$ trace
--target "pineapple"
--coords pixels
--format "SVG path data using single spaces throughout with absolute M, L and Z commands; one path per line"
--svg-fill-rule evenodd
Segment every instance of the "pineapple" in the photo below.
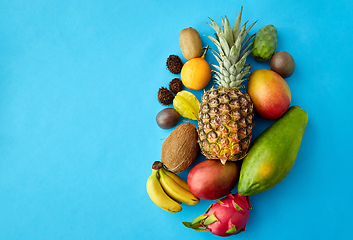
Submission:
M 218 88 L 212 88 L 203 94 L 201 101 L 198 124 L 199 134 L 199 143 L 201 151 L 208 159 L 220 159 L 224 165 L 227 160 L 234 161 L 243 159 L 246 155 L 251 141 L 254 113 L 253 104 L 248 94 L 243 94 L 239 89 L 243 87 L 241 83 L 247 79 L 246 75 L 250 72 L 251 65 L 246 64 L 246 58 L 252 51 L 252 36 L 246 37 L 250 30 L 256 22 L 246 28 L 246 22 L 240 29 L 242 10 L 242 6 L 232 29 L 226 16 L 222 20 L 223 32 L 219 25 L 211 19 L 209 24 L 216 32 L 216 38 L 208 36 L 217 47 L 218 51 L 214 50 L 212 52 L 219 65 L 212 65 L 218 70 L 215 71 L 215 77 Z

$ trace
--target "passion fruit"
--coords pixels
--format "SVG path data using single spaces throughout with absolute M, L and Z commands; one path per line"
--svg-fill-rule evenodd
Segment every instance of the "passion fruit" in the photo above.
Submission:
M 210 66 L 206 60 L 205 59 L 205 55 L 208 49 L 208 45 L 203 55 L 201 57 L 193 58 L 186 62 L 183 66 L 181 70 L 181 80 L 185 87 L 192 90 L 198 90 L 202 89 L 206 87 L 210 81 L 212 76 L 212 71 Z
M 295 69 L 295 63 L 293 58 L 288 52 L 284 51 L 277 51 L 272 57 L 270 63 L 270 69 L 274 71 L 281 75 L 283 78 L 287 78 L 291 76 L 293 73 Z
M 156 117 L 156 121 L 158 126 L 163 129 L 169 129 L 174 127 L 177 125 L 180 118 L 179 114 L 175 109 L 171 108 L 165 108 L 158 113 Z

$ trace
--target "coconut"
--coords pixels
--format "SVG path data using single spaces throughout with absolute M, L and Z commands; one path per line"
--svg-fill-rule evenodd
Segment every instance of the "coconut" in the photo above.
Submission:
M 198 140 L 198 136 L 196 128 L 193 123 L 184 123 L 175 128 L 171 133 L 166 139 L 163 144 L 161 152 L 161 158 L 162 162 L 167 169 L 172 172 L 177 173 L 184 171 L 186 169 L 193 163 L 197 156 L 199 151 Z

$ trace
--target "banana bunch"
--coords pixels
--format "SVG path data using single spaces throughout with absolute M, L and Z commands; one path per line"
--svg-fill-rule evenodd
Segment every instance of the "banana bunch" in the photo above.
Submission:
M 199 199 L 190 192 L 188 187 L 187 182 L 174 173 L 169 171 L 164 168 L 162 162 L 156 161 L 152 166 L 152 173 L 148 179 L 146 186 L 148 194 L 151 199 L 156 205 L 165 210 L 174 213 L 179 212 L 183 209 L 180 204 L 183 203 L 189 205 L 194 205 L 198 203 Z

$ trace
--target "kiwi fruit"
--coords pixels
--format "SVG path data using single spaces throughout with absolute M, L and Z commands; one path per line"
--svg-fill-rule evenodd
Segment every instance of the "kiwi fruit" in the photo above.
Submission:
M 191 27 L 182 30 L 179 35 L 179 42 L 182 53 L 185 58 L 185 59 L 190 60 L 190 59 L 200 57 L 202 54 L 202 44 L 200 35 L 197 30 Z

